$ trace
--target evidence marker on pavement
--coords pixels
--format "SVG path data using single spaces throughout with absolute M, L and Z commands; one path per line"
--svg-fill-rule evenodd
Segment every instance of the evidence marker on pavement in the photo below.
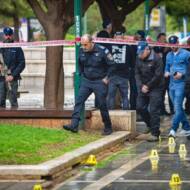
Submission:
M 173 137 L 169 137 L 168 142 L 169 153 L 175 153 L 175 149 L 176 145 L 175 140 Z
M 84 164 L 90 166 L 92 166 L 97 165 L 97 161 L 95 155 L 90 155 Z
M 152 169 L 153 171 L 154 169 L 154 171 L 158 169 L 158 165 L 159 159 L 158 153 L 156 149 L 152 149 L 149 157 L 151 163 Z
M 178 151 L 180 159 L 183 160 L 187 159 L 186 158 L 187 153 L 186 146 L 185 144 L 180 144 L 179 151 Z
M 179 174 L 175 173 L 176 174 L 172 174 L 169 184 L 171 185 L 169 186 L 174 186 L 181 185 L 182 184 Z
M 34 184 L 33 190 L 42 190 L 42 186 L 40 184 L 36 184 L 35 186 Z

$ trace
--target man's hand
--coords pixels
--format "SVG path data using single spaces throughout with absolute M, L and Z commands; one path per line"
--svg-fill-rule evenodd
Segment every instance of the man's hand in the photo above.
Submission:
M 171 75 L 170 74 L 169 72 L 165 72 L 164 77 L 167 78 Z
M 182 73 L 176 72 L 175 76 L 174 74 L 174 79 L 177 80 L 181 79 L 182 77 Z
M 109 82 L 108 78 L 106 77 L 102 79 L 102 82 L 107 85 Z
M 6 80 L 5 78 L 6 82 L 9 82 L 13 81 L 13 76 L 11 75 L 6 76 Z
M 147 93 L 149 90 L 148 86 L 144 85 L 143 85 L 141 90 L 142 90 L 143 93 Z

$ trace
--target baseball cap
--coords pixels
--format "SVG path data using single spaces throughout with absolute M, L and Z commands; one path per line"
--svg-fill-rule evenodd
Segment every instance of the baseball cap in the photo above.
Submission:
M 140 41 L 137 46 L 137 54 L 140 54 L 144 51 L 147 46 L 148 48 L 148 43 L 144 41 Z
M 168 41 L 170 44 L 174 44 L 178 43 L 178 37 L 174 35 L 173 35 L 169 37 Z
M 143 40 L 145 37 L 145 32 L 142 30 L 137 30 L 136 35 L 139 35 Z
M 108 27 L 108 26 L 112 24 L 110 20 L 108 19 L 107 19 L 103 21 L 102 26 L 104 29 Z
M 12 29 L 9 27 L 5 27 L 3 30 L 4 35 L 13 35 L 13 29 Z

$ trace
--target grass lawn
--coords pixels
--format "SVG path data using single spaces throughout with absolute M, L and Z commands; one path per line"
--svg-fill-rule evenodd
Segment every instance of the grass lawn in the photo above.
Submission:
M 35 164 L 52 159 L 53 158 L 62 155 L 66 152 L 68 152 L 98 139 L 102 137 L 100 134 L 95 132 L 91 133 L 80 131 L 80 133 L 76 134 L 63 130 L 36 128 L 28 126 L 2 124 L 1 124 L 0 125 L 0 165 L 7 164 Z

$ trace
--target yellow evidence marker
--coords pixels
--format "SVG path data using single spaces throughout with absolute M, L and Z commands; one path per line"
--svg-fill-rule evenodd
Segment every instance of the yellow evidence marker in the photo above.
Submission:
M 168 144 L 169 149 L 169 153 L 175 153 L 175 149 L 176 145 L 175 140 L 173 137 L 169 137 Z
M 169 186 L 174 186 L 181 185 L 182 184 L 181 180 L 179 176 L 179 174 L 172 174 L 172 176 L 169 183 L 171 185 Z
M 187 154 L 186 145 L 184 144 L 180 144 L 179 151 L 178 151 L 180 159 L 185 159 Z
M 42 186 L 40 184 L 36 184 L 35 186 L 34 184 L 33 190 L 42 190 Z
M 156 149 L 152 149 L 149 157 L 151 163 L 152 169 L 153 170 L 157 170 L 158 169 L 158 165 L 159 159 L 158 153 Z
M 90 155 L 85 163 L 87 165 L 91 165 L 92 166 L 97 164 L 97 161 L 95 155 Z

